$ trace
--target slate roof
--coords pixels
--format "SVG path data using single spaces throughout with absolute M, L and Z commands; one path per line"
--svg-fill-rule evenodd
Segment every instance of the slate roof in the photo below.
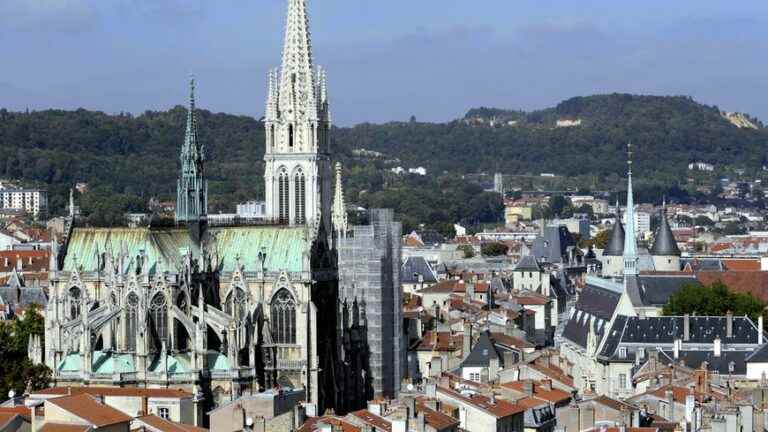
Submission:
M 503 366 L 503 355 L 494 343 L 488 331 L 482 332 L 478 341 L 472 349 L 466 359 L 462 362 L 461 367 L 489 367 L 491 359 L 497 359 L 500 366 Z
M 597 320 L 596 335 L 599 341 L 606 330 L 608 324 L 612 318 L 621 296 L 621 294 L 617 292 L 588 284 L 582 291 L 576 304 L 567 322 L 563 333 L 563 337 L 583 348 L 586 348 L 587 336 L 590 326 L 594 320 Z
M 656 256 L 680 256 L 681 253 L 667 219 L 666 211 L 663 211 L 661 217 L 661 223 L 656 233 L 653 245 L 650 251 L 651 255 Z
M 666 364 L 683 362 L 687 366 L 693 368 L 698 368 L 706 361 L 708 371 L 716 371 L 722 375 L 732 374 L 735 375 L 746 375 L 747 371 L 747 359 L 753 351 L 730 351 L 724 350 L 719 357 L 715 356 L 713 351 L 709 350 L 705 351 L 694 351 L 687 350 L 678 352 L 679 356 L 675 361 L 673 351 L 662 351 L 659 360 Z M 733 370 L 730 369 L 732 364 Z
M 413 256 L 407 258 L 403 264 L 401 270 L 402 283 L 410 284 L 414 284 L 422 282 L 426 284 L 436 283 L 437 279 L 436 275 L 430 264 L 421 256 Z M 422 281 L 418 280 L 420 275 L 423 279 Z
M 575 242 L 567 228 L 563 226 L 549 226 L 544 229 L 543 235 L 537 236 L 532 245 L 532 254 L 538 260 L 550 263 L 563 263 L 563 258 L 567 252 L 569 246 L 574 246 Z
M 634 306 L 662 306 L 668 303 L 670 297 L 680 291 L 685 284 L 701 285 L 694 275 L 690 274 L 682 274 L 678 275 L 642 275 L 627 279 L 627 285 L 628 293 Z
M 48 297 L 43 288 L 39 286 L 19 287 L 4 286 L 0 288 L 0 296 L 5 304 L 9 305 L 11 310 L 24 309 L 31 305 L 37 305 L 44 309 L 47 305 Z
M 607 245 L 603 252 L 603 256 L 622 256 L 624 246 L 625 232 L 619 216 L 618 215 L 612 229 L 608 244 Z
M 731 344 L 756 345 L 758 340 L 758 330 L 756 326 L 748 317 L 733 317 L 732 337 L 726 337 L 726 317 L 689 316 L 690 330 L 688 340 L 684 340 L 684 317 L 676 316 L 646 317 L 629 317 L 617 316 L 612 327 L 607 335 L 599 356 L 603 358 L 617 358 L 617 350 L 621 345 L 630 344 L 633 348 L 644 345 L 656 347 L 662 344 L 672 345 L 678 339 L 683 340 L 683 344 L 698 344 L 707 347 L 699 351 L 706 353 L 712 351 L 713 342 L 717 336 L 721 339 L 724 346 Z M 632 361 L 634 357 L 634 350 L 628 350 L 626 357 L 620 360 Z M 691 360 L 699 362 L 692 366 L 697 367 L 702 363 L 691 354 Z
M 759 363 L 763 363 L 768 362 L 768 343 L 763 345 L 758 349 L 750 354 L 746 359 L 747 362 Z
M 540 272 L 541 268 L 535 256 L 531 255 L 526 256 L 522 257 L 515 267 L 513 271 L 523 271 Z

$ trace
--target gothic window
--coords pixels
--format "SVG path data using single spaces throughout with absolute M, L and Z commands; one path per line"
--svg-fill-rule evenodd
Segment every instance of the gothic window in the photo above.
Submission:
M 135 293 L 132 292 L 128 294 L 126 301 L 126 305 L 125 342 L 126 349 L 129 351 L 136 351 L 137 318 L 138 314 L 139 298 Z
M 305 196 L 306 184 L 305 177 L 303 171 L 299 170 L 295 176 L 295 193 L 296 207 L 295 205 L 296 213 L 296 224 L 304 224 L 306 221 Z
M 72 287 L 69 291 L 69 315 L 70 319 L 76 319 L 80 316 L 81 310 L 81 290 L 77 287 Z
M 280 223 L 287 223 L 289 219 L 289 177 L 286 169 L 282 168 L 279 173 L 278 180 L 278 196 L 279 204 L 278 206 L 279 210 L 278 214 Z
M 165 342 L 167 344 L 168 339 L 167 338 L 167 306 L 165 296 L 161 294 L 156 294 L 150 304 L 149 312 L 151 321 L 154 327 L 157 338 L 159 343 Z
M 281 289 L 273 298 L 271 304 L 271 316 L 272 338 L 274 343 L 283 344 L 296 344 L 296 301 L 287 289 Z
M 227 296 L 226 307 L 226 311 L 230 316 L 235 317 L 238 321 L 242 321 L 244 319 L 247 312 L 246 307 L 246 294 L 241 288 L 237 287 Z

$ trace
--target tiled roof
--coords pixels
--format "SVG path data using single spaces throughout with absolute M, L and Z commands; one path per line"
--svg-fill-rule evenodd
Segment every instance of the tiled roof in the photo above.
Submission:
M 11 422 L 18 417 L 22 417 L 24 418 L 21 414 L 17 413 L 9 412 L 0 412 L 0 431 L 6 431 L 5 427 Z M 29 418 L 25 418 L 25 420 L 30 421 Z
M 545 305 L 549 303 L 549 298 L 542 295 L 535 293 L 531 292 L 529 293 L 525 293 L 517 294 L 513 296 L 516 302 L 521 305 Z
M 438 430 L 446 429 L 451 427 L 458 426 L 460 422 L 454 418 L 441 412 L 433 410 L 422 404 L 417 404 L 416 409 L 417 413 L 424 413 L 425 422 L 429 425 Z
M 307 419 L 303 425 L 296 432 L 311 432 L 319 430 L 319 423 L 325 424 L 340 428 L 342 432 L 361 432 L 360 428 L 340 418 L 333 416 L 324 416 L 320 417 L 314 417 Z
M 24 272 L 34 272 L 47 271 L 49 266 L 49 260 L 50 252 L 47 250 L 7 250 L 5 251 L 0 251 L 0 272 L 9 272 L 17 267 L 17 262 L 21 261 L 21 267 Z M 8 260 L 6 265 L 6 259 Z
M 528 365 L 528 366 L 552 379 L 560 382 L 570 387 L 574 387 L 574 381 L 572 377 L 567 375 L 563 370 L 555 366 L 551 365 L 545 366 L 538 363 L 532 363 Z
M 487 397 L 479 394 L 467 395 L 463 395 L 451 389 L 442 387 L 438 387 L 438 391 L 447 395 L 455 399 L 466 403 L 483 410 L 499 418 L 503 418 L 524 412 L 526 408 L 522 406 L 500 399 L 492 401 Z
M 760 260 L 754 259 L 725 259 L 727 260 L 722 260 L 722 264 L 726 271 L 761 271 L 761 265 Z
M 502 384 L 502 386 L 524 394 L 525 390 L 525 382 L 532 382 L 533 396 L 537 398 L 542 399 L 555 404 L 567 401 L 572 397 L 568 392 L 552 387 L 551 384 L 546 389 L 541 381 L 529 380 L 524 380 L 520 381 L 515 381 Z
M 392 428 L 391 422 L 379 416 L 372 413 L 366 409 L 362 409 L 364 410 L 355 411 L 349 414 L 359 419 L 366 424 L 374 427 L 378 430 L 386 432 L 391 432 Z
M 423 289 L 418 292 L 421 293 L 450 293 L 454 292 L 454 287 L 460 283 L 456 280 L 443 280 L 432 286 Z
M 139 417 L 135 420 L 146 424 L 160 432 L 206 432 L 206 429 L 186 424 L 174 422 L 162 418 L 155 415 L 149 415 L 147 416 Z M 135 430 L 135 423 L 131 428 Z
M 93 430 L 90 426 L 84 425 L 76 425 L 57 423 L 45 423 L 38 432 L 88 432 Z
M 491 335 L 495 342 L 499 344 L 517 348 L 519 349 L 534 348 L 535 346 L 529 342 L 525 340 L 510 336 L 503 333 L 496 332 L 492 332 Z
M 446 351 L 450 352 L 462 349 L 463 334 L 459 334 L 453 335 L 450 331 L 444 332 L 426 331 L 421 340 L 417 341 L 411 348 L 412 350 L 425 351 Z
M 107 405 L 100 403 L 93 397 L 87 394 L 79 394 L 79 395 L 60 397 L 47 400 L 46 403 L 51 403 L 69 412 L 96 427 L 101 427 L 126 422 L 130 422 L 131 418 L 120 411 Z
M 28 419 L 31 417 L 31 410 L 27 407 L 23 405 L 11 407 L 0 407 L 0 414 L 13 414 L 13 415 L 17 414 L 22 416 Z
M 704 285 L 710 285 L 719 281 L 723 283 L 731 289 L 738 292 L 745 293 L 749 293 L 764 302 L 768 302 L 768 272 L 758 271 L 701 271 L 696 274 L 697 279 Z
M 168 398 L 192 398 L 193 394 L 182 389 L 160 388 L 104 387 L 52 387 L 36 391 L 31 395 L 72 395 L 87 394 L 97 396 L 126 396 L 145 397 Z
M 402 283 L 422 283 L 429 284 L 437 282 L 436 274 L 428 262 L 422 256 L 413 256 L 407 258 L 403 264 L 401 269 Z

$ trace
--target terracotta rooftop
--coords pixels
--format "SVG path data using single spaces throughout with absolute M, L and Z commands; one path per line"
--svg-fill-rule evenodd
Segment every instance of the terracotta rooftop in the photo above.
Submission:
M 508 346 L 515 347 L 519 349 L 534 348 L 535 346 L 528 341 L 511 336 L 505 334 L 500 332 L 492 332 L 491 335 L 494 340 L 499 343 L 503 345 Z
M 569 393 L 551 386 L 551 382 L 546 386 L 542 381 L 528 380 L 523 380 L 521 381 L 515 381 L 502 384 L 502 386 L 521 393 L 525 393 L 525 383 L 529 382 L 533 384 L 532 388 L 534 397 L 540 399 L 556 404 L 568 401 L 572 397 Z
M 361 432 L 360 428 L 340 418 L 333 416 L 324 416 L 320 417 L 314 417 L 307 419 L 303 425 L 296 432 L 312 432 L 319 429 L 318 424 L 319 423 L 327 424 L 341 429 L 341 432 Z
M 714 271 L 701 271 L 696 274 L 698 281 L 704 285 L 710 285 L 718 281 L 722 282 L 732 290 L 743 293 L 750 293 L 756 298 L 764 302 L 768 302 L 768 272 L 758 271 L 726 271 L 722 272 Z
M 386 432 L 391 432 L 392 428 L 391 422 L 379 416 L 372 413 L 366 409 L 362 409 L 364 410 L 355 411 L 349 414 L 359 419 L 366 424 L 367 424 L 376 428 L 376 430 L 380 430 Z
M 542 295 L 535 293 L 527 293 L 523 294 L 517 294 L 513 296 L 516 302 L 521 305 L 545 305 L 549 302 L 548 298 Z
M 155 389 L 151 388 L 111 387 L 52 387 L 33 392 L 32 395 L 72 395 L 87 394 L 97 396 L 122 396 L 145 397 L 170 398 L 192 398 L 193 394 L 182 389 L 160 388 Z
M 126 422 L 130 422 L 131 418 L 120 411 L 107 405 L 101 403 L 92 396 L 87 394 L 81 394 L 77 395 L 48 399 L 45 403 L 50 403 L 59 407 L 64 410 L 69 412 L 96 427 L 101 427 Z
M 490 398 L 479 394 L 467 395 L 463 395 L 452 389 L 442 387 L 438 387 L 438 391 L 448 395 L 454 399 L 461 401 L 483 410 L 499 418 L 503 418 L 524 412 L 527 408 L 502 399 L 496 399 L 494 403 Z
M 0 430 L 5 431 L 5 426 L 16 418 L 19 417 L 25 418 L 24 419 L 29 422 L 30 420 L 29 418 L 22 415 L 18 413 L 12 412 L 0 412 Z
M 750 259 L 727 259 L 722 261 L 723 267 L 728 271 L 761 271 L 761 264 L 760 260 Z
M 11 407 L 0 407 L 0 414 L 18 414 L 23 416 L 29 419 L 31 416 L 31 411 L 28 407 L 21 405 L 17 406 Z
M 541 364 L 537 363 L 532 363 L 527 366 L 549 377 L 554 380 L 558 381 L 571 387 L 575 386 L 573 378 L 567 375 L 563 370 L 558 367 L 551 365 L 545 366 Z
M 147 416 L 139 417 L 135 419 L 148 425 L 155 430 L 162 432 L 206 432 L 206 429 L 186 424 L 173 422 L 154 415 L 149 415 Z
M 82 425 L 76 425 L 56 423 L 45 423 L 38 432 L 85 432 L 93 430 L 90 426 Z
M 440 430 L 459 425 L 460 421 L 452 417 L 441 412 L 433 410 L 422 404 L 417 404 L 416 409 L 417 413 L 424 413 L 425 422 L 436 429 Z
M 460 334 L 454 335 L 449 331 L 445 332 L 428 331 L 424 333 L 423 338 L 413 345 L 411 349 L 414 349 L 420 351 L 447 351 L 449 352 L 463 349 L 462 348 L 463 335 Z

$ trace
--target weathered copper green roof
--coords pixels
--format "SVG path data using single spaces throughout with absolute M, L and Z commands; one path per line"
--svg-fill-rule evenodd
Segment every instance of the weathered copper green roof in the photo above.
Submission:
M 81 357 L 78 353 L 73 353 L 68 355 L 58 364 L 57 369 L 61 372 L 78 372 L 82 371 L 82 364 Z
M 64 271 L 73 271 L 76 265 L 84 272 L 98 271 L 100 256 L 110 249 L 115 256 L 122 250 L 127 250 L 128 256 L 136 258 L 143 249 L 147 256 L 146 266 L 152 271 L 173 270 L 174 265 L 183 262 L 183 255 L 188 251 L 192 251 L 193 256 L 199 256 L 199 249 L 185 228 L 75 228 L 69 240 L 64 265 Z M 305 249 L 305 228 L 265 226 L 251 226 L 249 227 L 212 227 L 208 229 L 209 242 L 209 251 L 217 251 L 225 272 L 235 270 L 237 255 L 247 271 L 260 271 L 258 253 L 263 249 L 268 254 L 265 264 L 267 271 L 278 271 L 299 272 L 309 269 L 303 269 L 303 253 Z
M 100 351 L 93 351 L 92 370 L 95 373 L 111 374 L 116 373 L 126 373 L 135 372 L 135 368 L 133 362 L 133 356 L 130 354 L 125 354 L 107 353 Z
M 230 369 L 230 364 L 228 358 L 223 354 L 219 352 L 213 351 L 209 351 L 207 354 L 208 368 L 211 370 L 218 370 L 225 371 Z
M 190 372 L 191 368 L 191 364 L 189 356 L 185 354 L 177 354 L 171 355 L 159 356 L 154 360 L 149 369 L 152 372 L 162 372 L 166 371 L 170 374 Z

